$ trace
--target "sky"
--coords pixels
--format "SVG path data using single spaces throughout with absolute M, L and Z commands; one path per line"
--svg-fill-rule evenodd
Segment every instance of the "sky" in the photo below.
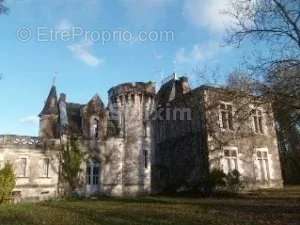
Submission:
M 68 102 L 86 103 L 97 93 L 107 103 L 107 91 L 112 87 L 121 83 L 140 81 L 146 82 L 151 81 L 156 82 L 158 88 L 164 78 L 175 72 L 179 75 L 188 76 L 193 86 L 200 85 L 197 72 L 201 68 L 218 68 L 221 72 L 218 78 L 221 84 L 224 80 L 224 76 L 234 70 L 247 50 L 246 46 L 238 49 L 230 46 L 224 46 L 224 35 L 232 20 L 223 13 L 228 6 L 228 0 L 116 0 L 112 1 L 102 0 L 6 0 L 6 4 L 10 9 L 9 14 L 0 16 L 0 74 L 2 78 L 0 82 L 0 134 L 38 135 L 38 115 L 41 110 L 49 92 L 51 86 L 54 82 L 59 93 L 66 93 Z

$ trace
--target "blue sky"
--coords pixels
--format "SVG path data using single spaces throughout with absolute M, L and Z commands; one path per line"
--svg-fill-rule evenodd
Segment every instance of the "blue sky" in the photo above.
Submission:
M 38 123 L 37 116 L 41 109 L 50 89 L 54 74 L 57 73 L 56 84 L 58 91 L 66 93 L 69 102 L 86 103 L 97 92 L 106 103 L 108 89 L 113 86 L 124 82 L 137 81 L 156 81 L 158 86 L 163 78 L 174 72 L 189 76 L 194 86 L 197 84 L 197 75 L 194 70 L 199 67 L 220 68 L 223 74 L 227 74 L 235 68 L 247 49 L 237 49 L 230 47 L 222 47 L 225 29 L 230 24 L 230 20 L 221 11 L 227 7 L 227 0 L 117 0 L 113 1 L 101 0 L 6 0 L 11 13 L 0 17 L 1 38 L 0 43 L 0 73 L 4 77 L 0 82 L 0 134 L 11 134 L 38 135 Z M 85 31 L 103 35 L 103 31 L 111 33 L 120 30 L 128 32 L 134 37 L 141 32 L 148 34 L 155 32 L 172 31 L 173 39 L 168 41 L 152 40 L 116 40 L 112 38 L 104 44 L 100 39 L 87 35 L 72 36 L 75 28 Z M 38 32 L 39 27 L 47 31 L 54 31 L 58 33 L 67 32 L 69 39 L 55 38 L 46 38 L 42 42 Z M 30 38 L 24 41 L 20 38 L 24 29 L 29 30 L 31 34 Z M 223 76 L 218 79 L 223 82 Z

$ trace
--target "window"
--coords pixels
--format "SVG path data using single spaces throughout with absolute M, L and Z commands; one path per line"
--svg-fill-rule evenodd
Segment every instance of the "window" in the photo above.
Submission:
M 262 110 L 256 109 L 255 108 L 252 112 L 253 118 L 253 126 L 255 133 L 259 133 L 263 134 L 264 133 L 263 124 L 263 119 Z
M 17 177 L 26 177 L 27 173 L 26 174 L 27 170 L 26 172 L 27 168 L 27 158 L 21 158 L 18 160 L 17 171 Z
M 49 176 L 49 170 L 50 160 L 48 158 L 44 158 L 46 159 L 43 159 L 42 174 L 42 177 L 44 177 L 48 178 Z
M 99 183 L 99 165 L 96 163 L 91 163 L 87 165 L 86 173 L 87 183 L 89 185 L 98 185 Z
M 147 137 L 148 136 L 148 132 L 146 131 L 148 131 L 148 127 L 147 122 L 143 121 L 143 133 L 144 135 L 142 136 Z
M 225 149 L 224 152 L 224 158 L 223 169 L 224 173 L 229 173 L 233 171 L 234 170 L 238 170 L 238 164 L 237 149 Z
M 233 130 L 233 109 L 231 104 L 221 103 L 220 106 L 220 116 L 221 128 L 226 129 Z
M 99 120 L 97 118 L 93 118 L 92 120 L 91 127 L 91 137 L 96 139 L 99 138 Z
M 148 151 L 146 150 L 144 150 L 144 163 L 145 169 L 148 169 L 148 159 L 149 161 L 148 157 L 149 159 L 148 155 Z
M 93 185 L 98 185 L 99 183 L 99 167 L 98 166 L 94 166 L 93 169 Z
M 256 153 L 257 162 L 258 170 L 257 176 L 258 180 L 262 181 L 266 181 L 270 179 L 269 163 L 268 156 L 268 151 L 266 150 L 257 150 Z

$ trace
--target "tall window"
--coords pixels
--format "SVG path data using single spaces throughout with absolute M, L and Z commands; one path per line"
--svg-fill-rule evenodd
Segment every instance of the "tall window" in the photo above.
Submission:
M 86 176 L 87 180 L 87 184 L 90 185 L 98 185 L 99 183 L 99 173 L 100 169 L 99 168 L 99 164 L 95 163 L 91 163 L 87 165 Z
M 220 106 L 221 128 L 226 129 L 233 130 L 233 109 L 231 104 L 221 103 Z
M 237 149 L 225 149 L 224 152 L 224 160 L 223 169 L 224 173 L 228 173 L 234 170 L 238 170 L 238 162 L 237 153 Z
M 258 180 L 264 181 L 268 181 L 270 178 L 269 163 L 268 158 L 268 154 L 267 150 L 261 151 L 262 150 L 257 150 L 256 155 L 257 153 L 258 168 L 258 172 L 257 176 Z
M 49 170 L 50 160 L 48 158 L 44 158 L 46 159 L 43 159 L 42 174 L 42 176 L 47 178 L 48 176 L 49 178 Z
M 148 135 L 148 131 L 147 133 L 148 128 L 147 130 L 148 126 L 147 122 L 143 121 L 143 133 L 144 135 L 142 136 L 147 137 Z
M 91 137 L 93 138 L 97 138 L 95 139 L 99 138 L 99 120 L 97 118 L 93 118 L 91 126 Z
M 17 171 L 17 177 L 26 177 L 27 173 L 26 174 L 27 170 L 26 172 L 27 168 L 27 158 L 21 158 L 18 160 Z
M 264 133 L 263 124 L 263 119 L 262 110 L 256 109 L 255 108 L 252 112 L 253 116 L 253 124 L 254 130 L 256 133 L 260 133 L 262 134 Z
M 148 169 L 148 165 L 149 161 L 148 151 L 146 150 L 144 150 L 144 163 L 145 169 Z

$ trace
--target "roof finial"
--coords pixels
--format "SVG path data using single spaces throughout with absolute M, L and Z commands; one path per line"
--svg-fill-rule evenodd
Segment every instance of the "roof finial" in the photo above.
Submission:
M 57 79 L 58 72 L 54 72 L 53 81 L 52 82 L 52 86 L 55 86 L 56 82 L 56 77 Z
M 177 76 L 175 72 L 173 74 L 173 79 L 176 80 L 177 78 Z

